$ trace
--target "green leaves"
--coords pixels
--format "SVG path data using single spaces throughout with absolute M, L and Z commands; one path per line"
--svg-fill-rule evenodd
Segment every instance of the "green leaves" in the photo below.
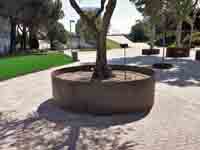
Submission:
M 49 40 L 53 42 L 54 41 L 59 41 L 61 43 L 66 44 L 68 39 L 69 34 L 65 29 L 63 25 L 64 24 L 62 24 L 58 22 L 53 23 L 55 24 L 48 25 L 47 30 L 48 30 L 47 35 Z
M 169 3 L 170 1 L 170 5 L 171 9 L 170 7 L 171 10 L 175 16 L 177 21 L 179 20 L 186 21 L 186 18 L 191 14 L 193 6 L 192 0 L 170 0 Z

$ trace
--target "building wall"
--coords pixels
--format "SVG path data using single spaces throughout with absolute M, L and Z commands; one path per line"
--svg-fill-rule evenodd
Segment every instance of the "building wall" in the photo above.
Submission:
M 0 54 L 4 54 L 4 53 L 8 52 L 10 44 L 10 27 L 9 20 L 4 18 L 0 17 Z

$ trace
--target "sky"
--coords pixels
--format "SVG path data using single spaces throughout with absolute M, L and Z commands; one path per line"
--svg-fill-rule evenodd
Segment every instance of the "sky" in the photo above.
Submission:
M 141 19 L 143 19 L 142 18 L 141 14 L 137 11 L 134 5 L 135 4 L 130 3 L 129 0 L 118 0 L 117 2 L 117 6 L 114 12 L 113 16 L 111 20 L 111 27 L 110 32 L 114 34 L 126 34 L 130 32 L 131 28 L 131 26 L 135 24 L 136 20 Z M 76 22 L 79 18 L 78 14 L 75 11 L 70 5 L 69 0 L 62 0 L 63 4 L 63 9 L 65 13 L 65 16 L 61 21 L 64 25 L 67 30 L 69 30 L 69 24 L 70 20 L 76 20 Z M 100 0 L 94 0 L 96 3 L 93 2 L 89 4 L 86 1 L 90 1 L 88 0 L 83 0 L 86 2 L 82 2 L 81 4 L 81 8 L 83 6 L 98 6 L 97 3 L 100 5 Z M 73 31 L 76 30 L 74 29 L 75 25 L 72 25 Z

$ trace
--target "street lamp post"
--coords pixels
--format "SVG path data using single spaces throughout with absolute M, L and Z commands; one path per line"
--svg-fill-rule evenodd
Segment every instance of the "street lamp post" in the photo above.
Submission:
M 77 50 L 73 50 L 73 38 L 72 27 L 72 23 L 76 23 L 75 22 L 74 20 L 70 20 L 70 29 L 71 39 L 70 43 L 71 42 L 70 46 L 71 52 L 72 57 L 74 61 L 78 61 L 78 54 Z
M 70 48 L 72 53 L 72 39 L 73 41 L 72 37 L 73 39 L 72 30 L 72 23 L 76 23 L 75 22 L 74 20 L 70 20 L 70 32 L 71 36 L 70 41 Z
M 124 44 L 120 44 L 120 47 L 124 49 L 124 64 L 125 66 L 127 62 L 126 61 L 126 48 L 128 48 L 128 44 L 126 43 L 122 43 Z M 126 81 L 127 78 L 127 74 L 125 70 L 124 72 L 124 78 Z

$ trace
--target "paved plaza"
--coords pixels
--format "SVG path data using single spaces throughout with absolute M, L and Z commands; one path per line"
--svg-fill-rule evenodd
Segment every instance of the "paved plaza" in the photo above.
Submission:
M 133 114 L 110 116 L 104 116 L 100 117 L 83 114 L 76 114 L 63 111 L 53 105 L 50 74 L 55 68 L 31 74 L 0 82 L 0 149 L 3 150 L 92 150 L 200 150 L 200 62 L 194 61 L 195 50 L 192 50 L 190 58 L 172 59 L 166 59 L 165 61 L 174 65 L 173 69 L 167 70 L 155 70 L 156 74 L 156 89 L 155 104 L 149 115 L 143 118 L 140 114 Z M 132 65 L 148 66 L 161 61 L 163 55 L 155 56 L 141 56 L 141 48 L 148 46 L 145 44 L 136 45 L 131 48 L 127 49 L 127 56 L 126 60 L 127 64 Z M 123 55 L 123 50 L 117 49 L 108 51 L 109 64 L 123 64 L 124 60 Z M 79 52 L 80 63 L 95 62 L 95 52 Z M 74 65 L 80 64 L 76 62 Z

